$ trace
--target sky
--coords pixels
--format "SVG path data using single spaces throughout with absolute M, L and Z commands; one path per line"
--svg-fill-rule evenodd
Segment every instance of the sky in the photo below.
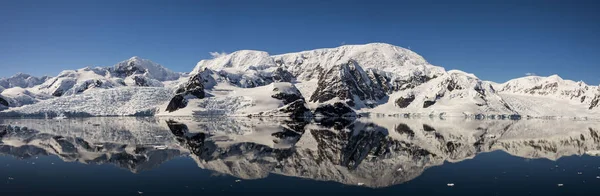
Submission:
M 346 44 L 364 44 L 374 42 L 383 42 L 411 49 L 421 55 L 432 64 L 444 67 L 448 70 L 457 69 L 472 73 L 485 80 L 500 82 L 530 74 L 545 76 L 557 74 L 564 78 L 596 85 L 600 84 L 600 1 L 508 0 L 463 1 L 459 0 L 387 1 L 370 0 L 366 1 L 340 0 L 265 1 L 229 0 L 212 1 L 122 0 L 52 0 L 2 0 L 0 4 L 0 77 L 7 77 L 19 72 L 53 76 L 66 69 L 76 69 L 88 66 L 110 66 L 134 56 L 149 59 L 177 72 L 190 72 L 199 60 L 211 58 L 210 52 L 231 52 L 244 49 L 260 50 L 278 54 L 321 48 L 335 47 Z

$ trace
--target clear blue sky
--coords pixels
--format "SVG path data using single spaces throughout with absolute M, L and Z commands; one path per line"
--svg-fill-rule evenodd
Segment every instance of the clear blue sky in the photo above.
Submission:
M 412 49 L 426 58 L 430 63 L 450 69 L 458 69 L 473 73 L 483 79 L 501 82 L 530 73 L 541 75 L 559 74 L 564 78 L 583 81 L 596 85 L 600 83 L 600 1 L 513 0 L 453 1 L 354 1 L 350 0 L 340 1 L 311 0 L 295 1 L 223 1 L 145 0 L 141 1 L 45 0 L 2 0 L 0 4 L 0 77 L 10 76 L 20 71 L 37 75 L 56 75 L 60 70 L 75 69 L 91 65 L 100 66 L 109 66 L 133 56 L 150 59 L 176 71 L 187 72 L 193 69 L 198 60 L 210 58 L 209 52 L 231 52 L 242 49 L 264 50 L 272 54 L 277 54 L 326 47 L 335 47 L 343 44 L 361 44 L 373 42 L 384 42 Z

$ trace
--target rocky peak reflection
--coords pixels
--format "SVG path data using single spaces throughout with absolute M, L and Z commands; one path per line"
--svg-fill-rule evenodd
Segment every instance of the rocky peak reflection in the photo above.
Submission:
M 590 121 L 540 120 L 511 121 L 507 120 L 444 120 L 395 118 L 347 119 L 321 119 L 310 121 L 282 119 L 230 118 L 183 118 L 171 119 L 149 118 L 92 118 L 88 119 L 47 120 L 37 119 L 0 119 L 0 153 L 22 158 L 47 155 L 55 155 L 66 161 L 77 161 L 90 164 L 113 164 L 134 172 L 155 168 L 162 163 L 179 156 L 190 155 L 199 167 L 245 179 L 263 178 L 273 174 L 337 182 L 354 185 L 360 183 L 370 187 L 384 187 L 405 182 L 414 179 L 429 167 L 441 165 L 445 162 L 458 162 L 486 152 L 501 150 L 517 157 L 557 159 L 564 156 L 588 154 L 598 154 L 600 150 L 599 123 Z

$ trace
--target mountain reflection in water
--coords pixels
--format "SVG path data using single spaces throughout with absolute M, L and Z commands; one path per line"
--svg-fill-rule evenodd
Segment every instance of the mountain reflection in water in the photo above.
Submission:
M 36 119 L 0 119 L 0 153 L 23 159 L 50 155 L 57 156 L 66 162 L 79 162 L 87 164 L 112 164 L 135 173 L 153 169 L 176 157 L 190 156 L 200 168 L 244 179 L 261 179 L 273 174 L 296 177 L 320 181 L 332 181 L 350 185 L 361 185 L 374 188 L 390 186 L 410 181 L 421 175 L 426 169 L 441 165 L 445 162 L 458 162 L 475 157 L 479 154 L 499 150 L 503 151 L 513 156 L 531 159 L 543 158 L 553 160 L 566 156 L 587 154 L 596 156 L 600 151 L 600 123 L 589 121 L 541 120 L 448 120 L 385 118 L 376 118 L 352 120 L 344 119 L 332 119 L 308 122 L 287 119 L 225 118 L 84 118 L 56 120 Z

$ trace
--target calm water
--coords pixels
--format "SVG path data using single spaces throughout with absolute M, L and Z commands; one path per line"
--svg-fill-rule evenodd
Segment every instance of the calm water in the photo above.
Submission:
M 537 120 L 506 121 L 446 120 L 387 118 L 351 120 L 334 120 L 318 122 L 301 122 L 282 119 L 232 119 L 186 118 L 171 119 L 149 118 L 88 118 L 56 120 L 30 119 L 0 119 L 0 195 L 238 195 L 244 192 L 260 192 L 266 195 L 344 192 L 348 195 L 364 195 L 370 193 L 402 195 L 597 195 L 600 188 L 600 123 L 587 121 Z

